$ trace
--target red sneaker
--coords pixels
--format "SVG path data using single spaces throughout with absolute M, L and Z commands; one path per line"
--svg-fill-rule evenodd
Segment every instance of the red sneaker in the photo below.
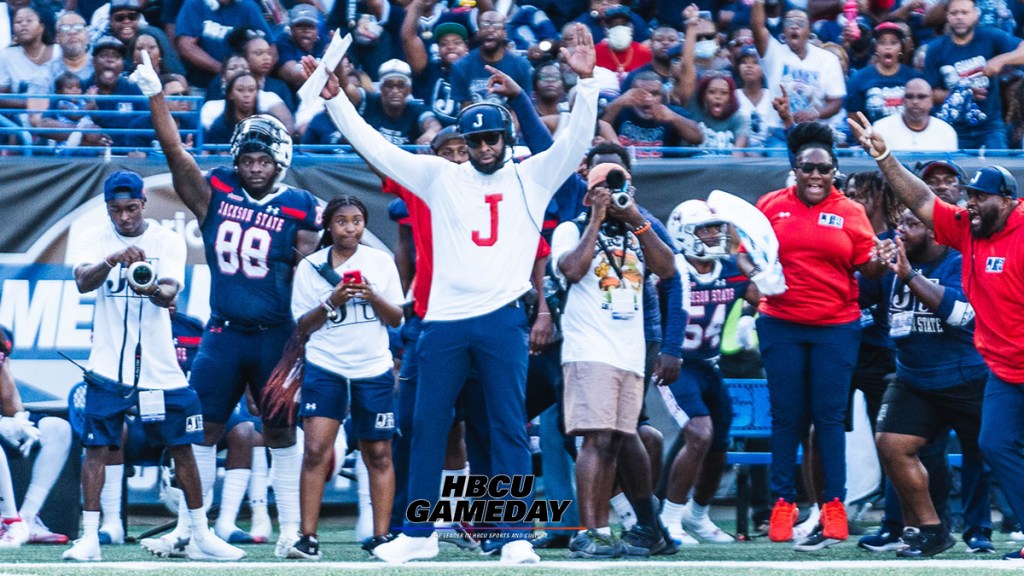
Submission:
M 798 516 L 798 510 L 796 504 L 787 502 L 784 499 L 780 498 L 775 505 L 770 518 L 769 533 L 769 539 L 774 542 L 786 542 L 792 540 L 793 534 L 793 528 Z
M 839 540 L 847 540 L 849 536 L 849 529 L 847 517 L 843 503 L 837 497 L 833 501 L 825 503 L 821 511 L 821 522 L 823 529 L 823 535 L 827 538 Z

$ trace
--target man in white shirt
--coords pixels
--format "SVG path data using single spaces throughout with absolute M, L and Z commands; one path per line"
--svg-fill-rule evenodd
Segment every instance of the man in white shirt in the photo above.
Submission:
M 794 123 L 818 120 L 826 121 L 841 110 L 846 91 L 846 83 L 839 60 L 829 52 L 809 43 L 810 21 L 807 14 L 799 9 L 786 12 L 783 25 L 785 43 L 772 38 L 766 26 L 765 0 L 754 0 L 751 15 L 751 27 L 754 37 L 756 49 L 763 59 L 764 76 L 773 99 L 782 96 L 782 86 L 788 96 Z M 777 114 L 767 119 L 771 122 L 779 122 Z M 778 124 L 771 127 L 781 130 L 782 126 Z
M 957 151 L 959 147 L 957 134 L 954 128 L 944 121 L 930 115 L 933 106 L 932 88 L 928 82 L 920 77 L 907 82 L 905 86 L 903 114 L 892 115 L 879 120 L 874 125 L 874 129 L 878 131 L 893 150 L 919 152 L 929 151 L 948 152 Z
M 649 555 L 668 545 L 653 527 L 635 527 L 647 533 L 629 534 L 620 541 L 610 533 L 608 502 L 612 495 L 618 454 L 625 436 L 635 434 L 644 396 L 644 373 L 646 353 L 642 291 L 648 269 L 664 279 L 676 275 L 673 252 L 652 230 L 632 198 L 625 207 L 612 202 L 612 193 L 632 193 L 628 172 L 618 164 L 604 163 L 591 168 L 588 174 L 588 191 L 585 203 L 591 206 L 584 225 L 578 221 L 562 222 L 555 231 L 552 242 L 552 256 L 557 274 L 568 284 L 565 310 L 562 316 L 565 432 L 584 437 L 577 459 L 576 477 L 580 521 L 587 531 L 575 536 L 570 544 L 570 558 L 608 558 Z
M 321 93 L 332 121 L 366 161 L 426 203 L 432 214 L 434 263 L 429 306 L 418 346 L 421 361 L 413 422 L 409 490 L 410 511 L 417 501 L 432 503 L 438 499 L 445 448 L 443 441 L 452 423 L 455 400 L 463 386 L 471 363 L 476 367 L 483 387 L 490 429 L 491 474 L 530 474 L 532 467 L 526 430 L 525 387 L 528 358 L 527 318 L 520 298 L 528 292 L 544 211 L 559 185 L 572 174 L 589 147 L 596 121 L 598 86 L 592 78 L 595 59 L 592 36 L 578 25 L 574 52 L 562 51 L 568 64 L 579 76 L 576 99 L 567 128 L 548 149 L 520 163 L 509 161 L 512 131 L 511 115 L 504 107 L 483 103 L 462 110 L 457 124 L 469 147 L 469 162 L 458 165 L 439 157 L 409 153 L 394 146 L 362 119 L 347 97 L 337 98 L 341 90 L 332 72 Z M 374 549 L 373 555 L 392 563 L 437 556 L 439 542 L 431 527 L 409 523 L 410 532 Z M 536 563 L 540 561 L 522 530 L 510 529 L 502 534 L 502 563 Z M 317 66 L 314 58 L 302 60 L 308 75 Z
M 87 386 L 83 440 L 87 453 L 82 467 L 83 515 L 83 537 L 63 553 L 63 560 L 96 561 L 101 559 L 99 538 L 100 494 L 103 485 L 107 450 L 120 450 L 125 413 L 136 408 L 147 434 L 166 446 L 175 462 L 177 477 L 185 495 L 193 525 L 187 552 L 189 559 L 230 561 L 243 559 L 247 553 L 224 542 L 208 529 L 198 471 L 191 445 L 202 441 L 203 423 L 200 402 L 178 366 L 168 309 L 184 282 L 186 246 L 180 235 L 143 219 L 145 200 L 142 180 L 135 172 L 119 171 L 109 175 L 104 184 L 104 195 L 110 220 L 87 232 L 75 250 L 75 280 L 80 293 L 96 292 L 92 345 L 85 378 Z

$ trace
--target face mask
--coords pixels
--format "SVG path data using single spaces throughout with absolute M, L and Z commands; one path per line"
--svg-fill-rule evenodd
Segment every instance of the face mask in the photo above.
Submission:
M 631 27 L 623 25 L 610 28 L 607 32 L 608 41 L 610 46 L 613 50 L 620 51 L 624 50 L 631 45 L 633 38 L 633 31 Z
M 705 59 L 709 59 L 714 57 L 718 49 L 718 43 L 714 40 L 701 40 L 696 42 L 695 47 L 695 54 L 696 58 Z

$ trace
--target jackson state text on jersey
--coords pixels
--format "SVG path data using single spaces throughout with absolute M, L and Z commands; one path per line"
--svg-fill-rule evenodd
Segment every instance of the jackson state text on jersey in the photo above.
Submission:
M 712 272 L 707 275 L 698 276 L 689 268 L 690 294 L 689 319 L 686 329 L 683 351 L 683 359 L 710 359 L 719 355 L 723 327 L 733 303 L 744 296 L 751 281 L 740 270 L 734 257 L 729 257 L 717 261 Z M 689 266 L 681 255 L 677 257 L 677 267 Z
M 293 249 L 297 233 L 301 230 L 315 231 L 319 228 L 320 209 L 314 196 L 307 191 L 284 186 L 257 202 L 243 190 L 234 169 L 217 166 L 206 175 L 212 191 L 210 205 L 202 229 L 206 259 L 211 271 L 211 285 L 210 302 L 212 315 L 221 319 L 248 324 L 277 325 L 292 321 L 290 305 L 293 270 L 296 255 Z

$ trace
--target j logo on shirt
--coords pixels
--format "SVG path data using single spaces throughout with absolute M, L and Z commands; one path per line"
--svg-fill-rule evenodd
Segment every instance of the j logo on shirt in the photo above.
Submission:
M 1003 257 L 989 257 L 986 259 L 985 270 L 986 272 L 995 273 L 1002 273 L 1004 268 L 1005 258 Z
M 844 218 L 834 214 L 820 213 L 818 225 L 842 229 L 843 228 Z

